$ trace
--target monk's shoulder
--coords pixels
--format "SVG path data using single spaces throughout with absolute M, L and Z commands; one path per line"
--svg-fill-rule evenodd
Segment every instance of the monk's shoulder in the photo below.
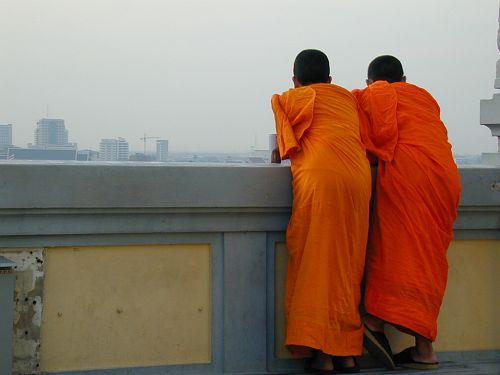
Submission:
M 279 103 L 281 95 L 279 94 L 273 94 L 271 98 L 271 103 L 274 105 L 278 103 Z
M 322 89 L 325 90 L 329 97 L 333 97 L 338 101 L 344 102 L 345 104 L 356 105 L 356 102 L 357 104 L 356 98 L 350 91 L 346 89 L 341 86 L 334 84 L 329 84 L 324 86 L 323 85 Z
M 274 94 L 271 99 L 271 104 L 272 102 L 273 107 L 281 107 L 284 109 L 286 108 L 290 101 L 301 94 L 297 89 L 292 88 L 285 91 L 280 94 Z
M 365 87 L 365 89 L 361 89 L 355 88 L 357 89 L 352 89 L 351 92 L 352 95 L 357 98 L 358 96 L 362 96 L 366 89 Z
M 271 103 L 272 102 L 273 111 L 282 113 L 288 117 L 293 118 L 297 116 L 305 110 L 313 110 L 316 96 L 316 91 L 307 86 L 303 87 L 290 89 L 280 94 L 273 95 Z
M 430 92 L 423 88 L 412 83 L 404 82 L 399 82 L 394 84 L 393 84 L 396 89 L 397 92 L 398 90 L 398 94 L 405 93 L 409 95 L 412 95 L 426 99 L 436 104 L 437 105 L 438 104 Z
M 334 91 L 335 90 L 338 93 L 342 95 L 344 95 L 350 98 L 354 98 L 354 95 L 347 89 L 343 87 L 336 84 L 330 84 L 330 85 Z
M 366 86 L 365 88 L 359 89 L 359 88 L 351 90 L 351 93 L 359 105 L 360 104 L 361 104 L 367 100 L 367 96 L 369 95 L 368 89 Z
M 283 110 L 283 104 L 285 100 L 284 93 L 280 94 L 273 94 L 271 98 L 271 104 L 272 110 L 276 113 Z

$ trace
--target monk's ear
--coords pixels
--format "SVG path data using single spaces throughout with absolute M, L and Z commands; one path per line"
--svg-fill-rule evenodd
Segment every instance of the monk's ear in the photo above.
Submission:
M 371 79 L 366 79 L 366 81 L 365 81 L 367 86 L 371 85 L 373 82 L 373 80 Z
M 406 76 L 403 76 L 401 80 L 401 82 L 406 82 L 407 80 Z
M 302 87 L 302 85 L 299 81 L 295 75 L 294 77 L 293 75 L 292 80 L 294 84 L 294 88 Z
M 333 77 L 329 76 L 327 82 L 327 83 L 331 83 L 332 82 L 332 78 Z

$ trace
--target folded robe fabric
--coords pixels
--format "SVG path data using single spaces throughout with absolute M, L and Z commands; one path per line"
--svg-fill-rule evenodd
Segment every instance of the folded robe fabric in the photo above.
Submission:
M 361 354 L 363 330 L 359 312 L 360 296 L 360 285 L 362 281 L 368 231 L 369 203 L 371 192 L 371 181 L 369 164 L 365 156 L 366 152 L 360 140 L 357 104 L 351 93 L 341 87 L 330 84 L 314 84 L 272 96 L 272 106 L 276 119 L 277 140 L 282 158 L 290 158 L 293 181 L 293 207 L 286 238 L 289 257 L 285 300 L 286 320 L 286 345 L 295 357 L 308 356 L 308 348 L 319 349 L 328 354 L 343 356 Z
M 437 319 L 446 286 L 448 267 L 446 253 L 453 234 L 453 224 L 456 218 L 461 186 L 457 167 L 453 159 L 446 128 L 440 118 L 440 109 L 436 101 L 427 91 L 414 85 L 402 82 L 389 84 L 385 81 L 377 81 L 364 89 L 353 91 L 359 102 L 360 126 L 362 140 L 368 151 L 379 159 L 376 187 L 375 209 L 367 253 L 365 303 L 367 312 L 392 323 L 405 327 L 431 340 L 435 340 L 437 332 Z

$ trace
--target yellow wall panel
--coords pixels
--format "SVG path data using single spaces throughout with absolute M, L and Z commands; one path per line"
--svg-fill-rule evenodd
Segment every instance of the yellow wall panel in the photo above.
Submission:
M 488 240 L 464 240 L 452 242 L 448 251 L 449 269 L 449 275 L 447 288 L 438 322 L 438 337 L 434 347 L 439 351 L 458 351 L 500 349 L 500 325 L 498 321 L 500 314 L 500 241 Z M 284 346 L 284 330 L 285 325 L 283 299 L 286 274 L 286 267 L 287 257 L 285 244 L 276 244 L 276 330 L 276 358 L 291 358 Z M 413 344 L 413 338 L 389 327 L 388 334 L 393 350 L 397 352 Z
M 500 349 L 500 326 L 499 322 L 500 314 L 500 241 L 476 240 L 478 241 L 454 241 L 448 251 L 449 265 L 449 276 L 447 288 L 438 324 L 438 335 L 436 346 L 437 350 L 475 350 Z
M 123 367 L 192 363 L 209 363 L 211 359 L 211 268 L 210 246 L 206 244 L 196 245 L 160 245 L 101 247 L 53 248 L 47 250 L 46 273 L 44 292 L 44 306 L 41 337 L 41 371 L 47 371 Z

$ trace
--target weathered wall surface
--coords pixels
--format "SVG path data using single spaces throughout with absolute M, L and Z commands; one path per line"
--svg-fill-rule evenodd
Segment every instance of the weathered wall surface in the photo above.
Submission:
M 40 333 L 43 302 L 44 260 L 44 253 L 43 249 L 37 248 L 22 248 L 18 249 L 0 248 L 0 254 L 16 263 L 16 267 L 14 273 L 16 277 L 14 301 L 13 354 L 13 371 L 23 373 L 31 373 L 39 370 L 40 352 Z
M 54 248 L 47 249 L 47 267 L 45 277 L 45 297 L 41 336 L 41 371 L 49 371 L 121 367 L 130 367 L 190 363 L 209 363 L 211 359 L 211 302 L 210 247 L 205 244 L 193 245 L 164 245 Z
M 489 240 L 464 240 L 452 242 L 448 252 L 449 264 L 449 275 L 448 284 L 438 323 L 439 331 L 435 347 L 439 351 L 489 350 L 500 349 L 500 326 L 497 322 L 500 312 L 500 300 L 497 295 L 500 284 L 500 241 Z M 276 310 L 277 354 L 280 358 L 290 358 L 289 353 L 283 348 L 284 338 L 284 320 L 283 297 L 282 293 L 286 276 L 286 247 L 279 243 L 277 247 L 276 276 L 277 300 Z M 415 344 L 409 336 L 390 328 L 389 338 L 393 349 L 396 353 Z
M 283 243 L 291 208 L 290 170 L 286 166 L 177 165 L 45 163 L 0 163 L 0 253 L 17 263 L 14 330 L 14 371 L 25 374 L 41 370 L 66 373 L 95 368 L 103 374 L 218 373 L 249 373 L 286 372 L 300 369 L 301 363 L 288 359 L 283 347 L 283 293 L 286 268 L 286 248 Z M 500 283 L 497 276 L 500 233 L 500 191 L 494 188 L 500 179 L 499 168 L 462 168 L 463 195 L 455 228 L 455 241 L 450 250 L 450 281 L 440 320 L 439 350 L 468 350 L 499 349 L 497 324 L 492 317 L 500 315 L 494 287 Z M 396 349 L 406 343 L 401 340 Z

